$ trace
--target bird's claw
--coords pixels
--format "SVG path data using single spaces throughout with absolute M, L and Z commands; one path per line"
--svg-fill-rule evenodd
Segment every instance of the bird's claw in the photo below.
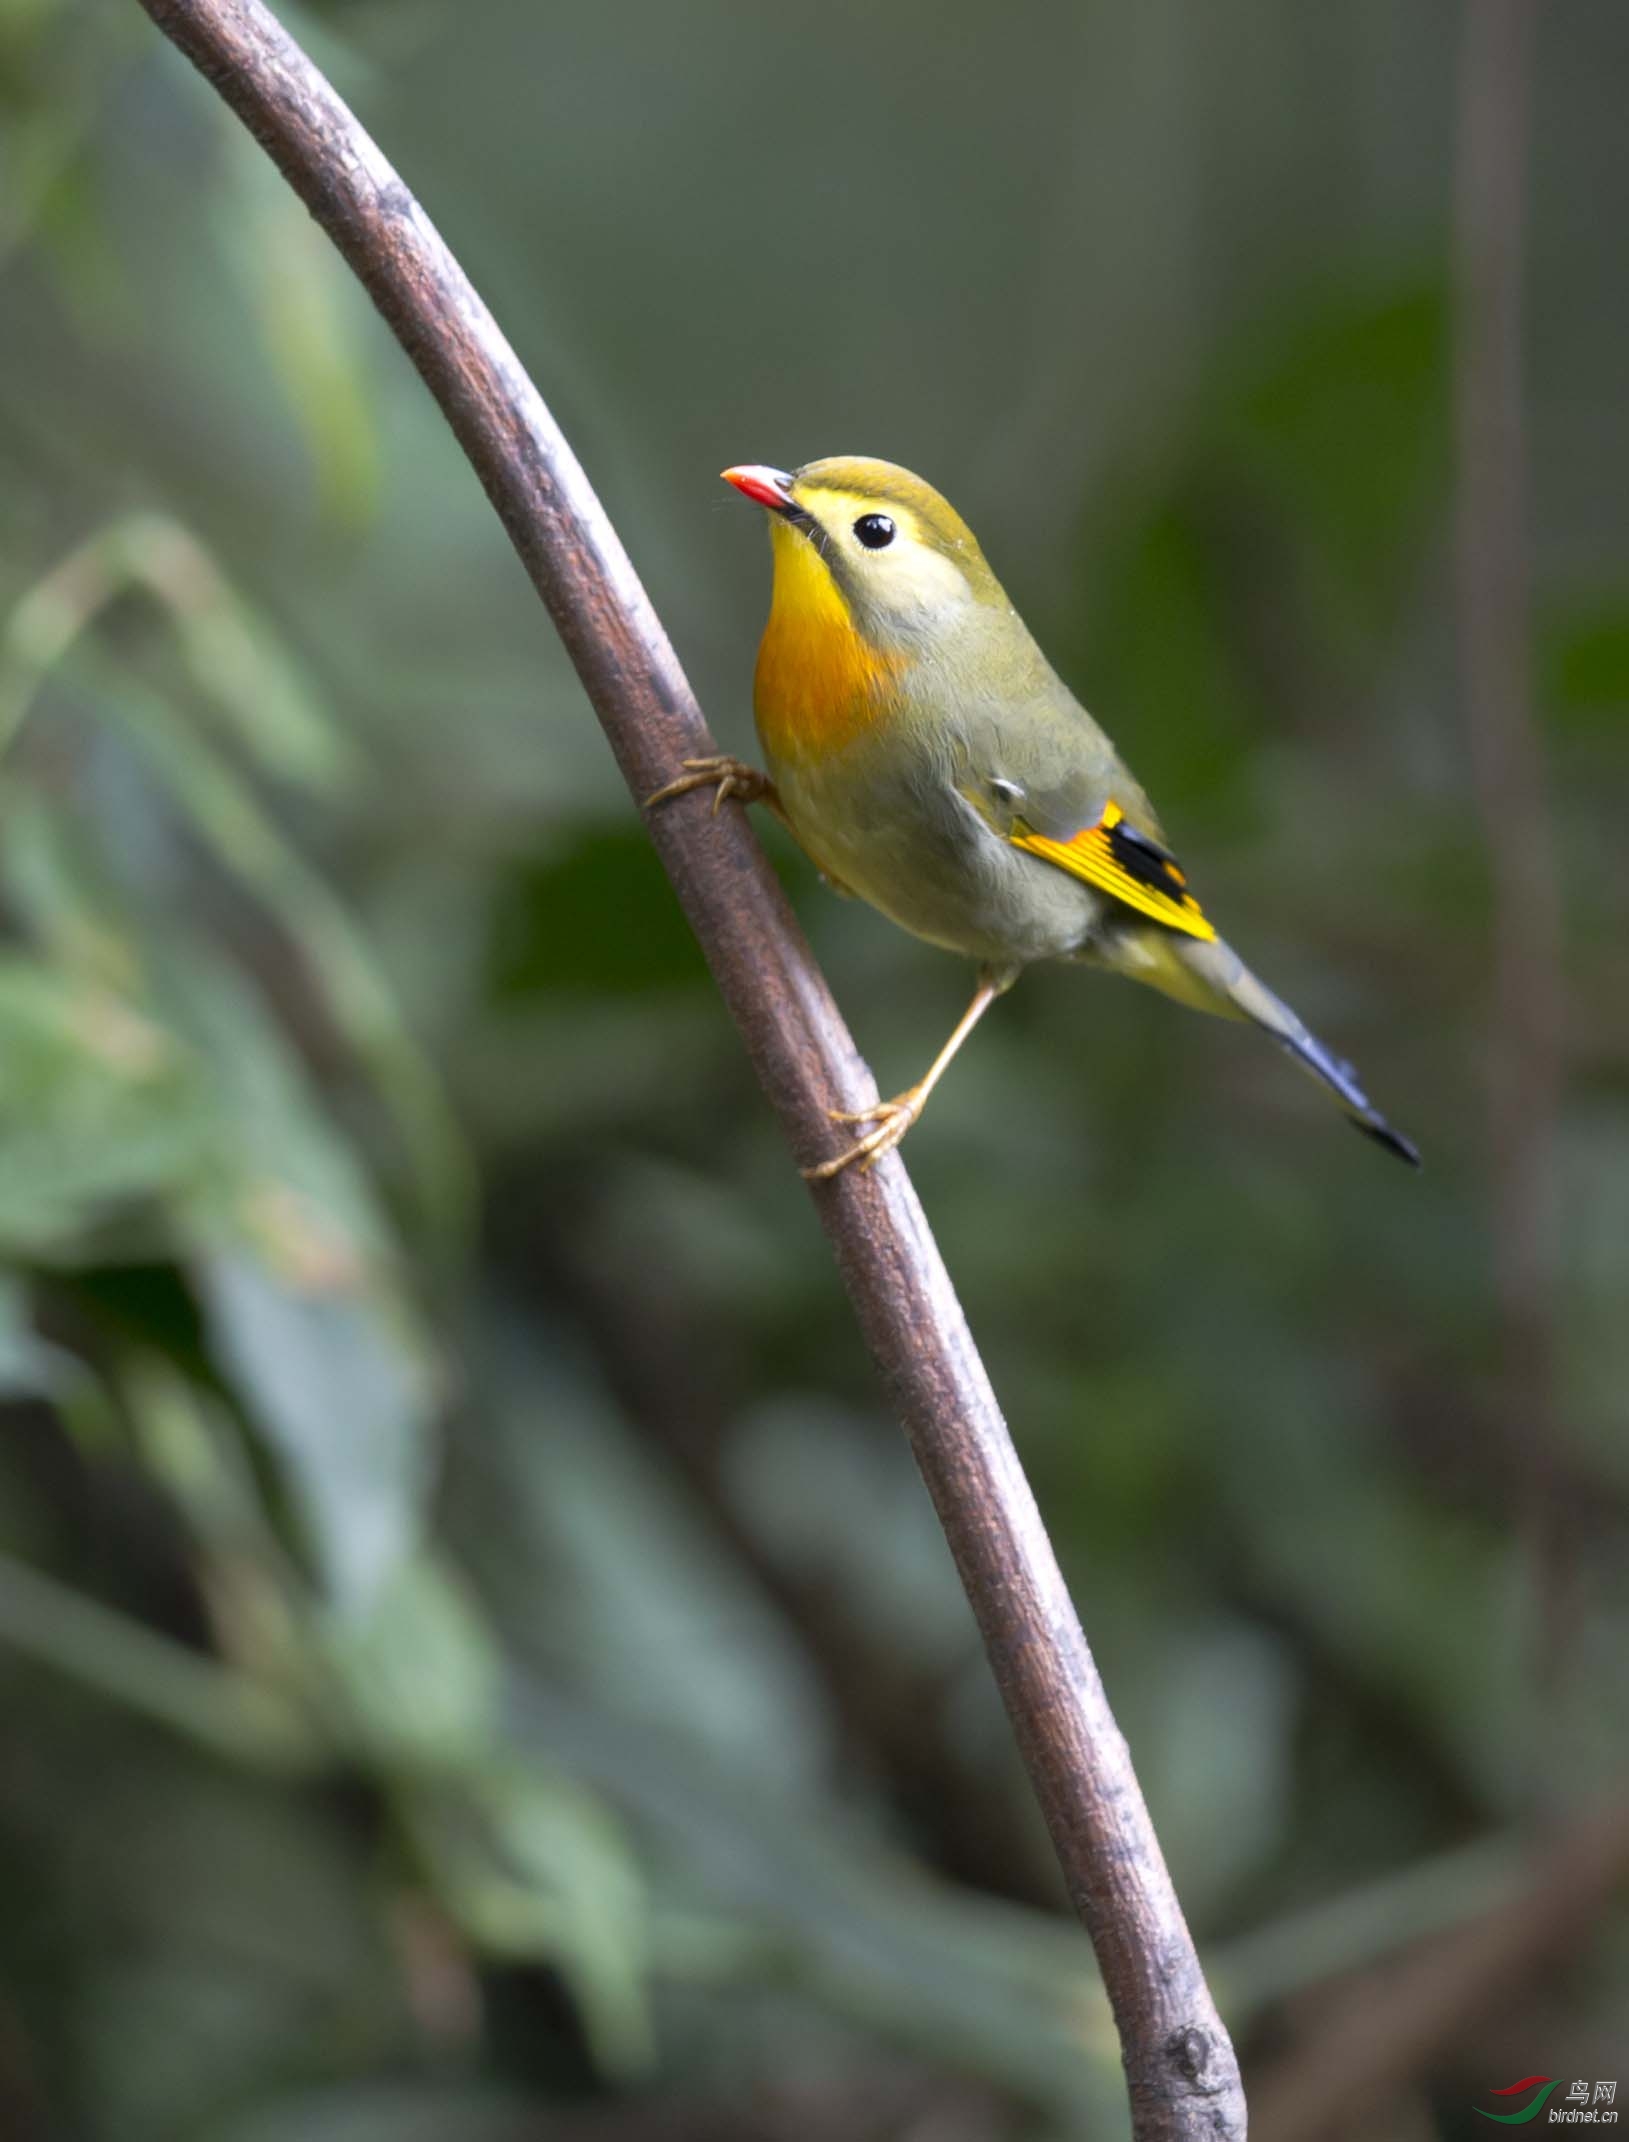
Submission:
M 644 807 L 648 809 L 694 790 L 710 786 L 715 788 L 712 810 L 715 815 L 727 799 L 734 797 L 747 804 L 771 799 L 774 787 L 765 773 L 731 756 L 720 755 L 683 761 L 685 772 L 646 798 Z
M 877 1161 L 896 1148 L 922 1112 L 926 1096 L 911 1088 L 904 1094 L 857 1111 L 827 1110 L 831 1121 L 848 1124 L 874 1123 L 877 1127 L 832 1159 L 801 1170 L 808 1181 L 826 1181 L 857 1163 L 861 1173 L 869 1173 Z

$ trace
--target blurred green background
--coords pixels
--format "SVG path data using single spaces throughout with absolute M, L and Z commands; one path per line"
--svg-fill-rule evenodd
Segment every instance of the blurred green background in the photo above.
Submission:
M 813 1217 L 545 616 L 420 385 L 302 209 L 133 4 L 0 4 L 0 1883 L 0 2134 L 61 2142 L 1001 2142 L 1125 2133 L 1114 2041 L 937 1532 L 859 1345 Z M 1493 1005 L 1497 875 L 1455 647 L 1453 174 L 1462 14 L 1450 5 L 1072 0 L 524 5 L 395 0 L 282 13 L 359 109 L 486 294 L 601 488 L 727 747 L 750 752 L 749 674 L 769 581 L 761 522 L 716 482 L 725 462 L 873 451 L 922 470 L 965 511 L 1022 611 L 1151 788 L 1208 907 L 1427 1153 L 1414 1181 L 1356 1139 L 1268 1045 L 1099 977 L 1037 971 L 982 1029 L 909 1146 L 911 1165 L 1034 1478 L 1269 2136 L 1467 2137 L 1488 2090 L 1525 2073 L 1629 2078 L 1625 1869 L 1629 1313 L 1629 282 L 1629 16 L 1617 0 L 1539 11 L 1527 281 L 1535 705 L 1564 916 L 1561 1031 L 1501 1033 Z M 774 854 L 885 1092 L 914 1076 L 963 1003 L 966 973 L 825 890 L 770 826 Z M 1489 1140 L 1489 1077 L 1553 1048 L 1560 1092 L 1516 1143 Z M 1510 1241 L 1511 1179 L 1531 1160 L 1556 1229 Z

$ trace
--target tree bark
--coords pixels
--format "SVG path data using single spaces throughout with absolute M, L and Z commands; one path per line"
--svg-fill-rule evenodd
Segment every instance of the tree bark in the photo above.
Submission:
M 943 1525 L 1074 1901 L 1094 1944 L 1119 2031 L 1135 2136 L 1142 2142 L 1242 2142 L 1247 2125 L 1236 2060 L 1208 1990 L 1137 1781 L 1011 1439 L 925 1219 L 897 1155 L 866 1175 L 851 1169 L 812 1193 L 864 1335 Z M 147 12 L 253 132 L 358 276 L 436 398 L 561 634 L 636 800 L 716 748 L 669 642 L 597 497 L 511 348 L 418 204 L 339 97 L 258 0 L 141 0 Z M 650 833 L 799 1164 L 812 1164 L 834 1149 L 828 1110 L 873 1102 L 877 1093 L 742 811 L 711 812 L 711 796 L 700 791 L 650 814 Z

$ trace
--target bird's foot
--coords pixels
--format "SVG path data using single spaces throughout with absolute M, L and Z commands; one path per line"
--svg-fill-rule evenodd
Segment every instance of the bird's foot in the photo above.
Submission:
M 685 772 L 648 797 L 644 807 L 648 809 L 700 788 L 711 787 L 715 789 L 713 808 L 715 814 L 727 799 L 735 798 L 745 803 L 766 802 L 778 810 L 779 803 L 773 783 L 767 775 L 728 754 L 683 761 Z
M 862 1173 L 870 1171 L 877 1161 L 897 1146 L 922 1113 L 928 1094 L 920 1084 L 896 1097 L 855 1112 L 828 1110 L 831 1121 L 844 1124 L 874 1123 L 875 1128 L 839 1155 L 802 1171 L 807 1180 L 827 1181 L 857 1163 Z

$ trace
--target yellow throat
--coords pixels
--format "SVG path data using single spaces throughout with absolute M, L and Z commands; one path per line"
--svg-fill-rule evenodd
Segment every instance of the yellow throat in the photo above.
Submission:
M 754 706 L 761 739 L 771 758 L 798 763 L 819 759 L 847 744 L 883 712 L 903 662 L 871 646 L 856 628 L 847 605 L 815 542 L 788 522 L 771 521 L 774 572 L 771 608 L 756 665 Z

